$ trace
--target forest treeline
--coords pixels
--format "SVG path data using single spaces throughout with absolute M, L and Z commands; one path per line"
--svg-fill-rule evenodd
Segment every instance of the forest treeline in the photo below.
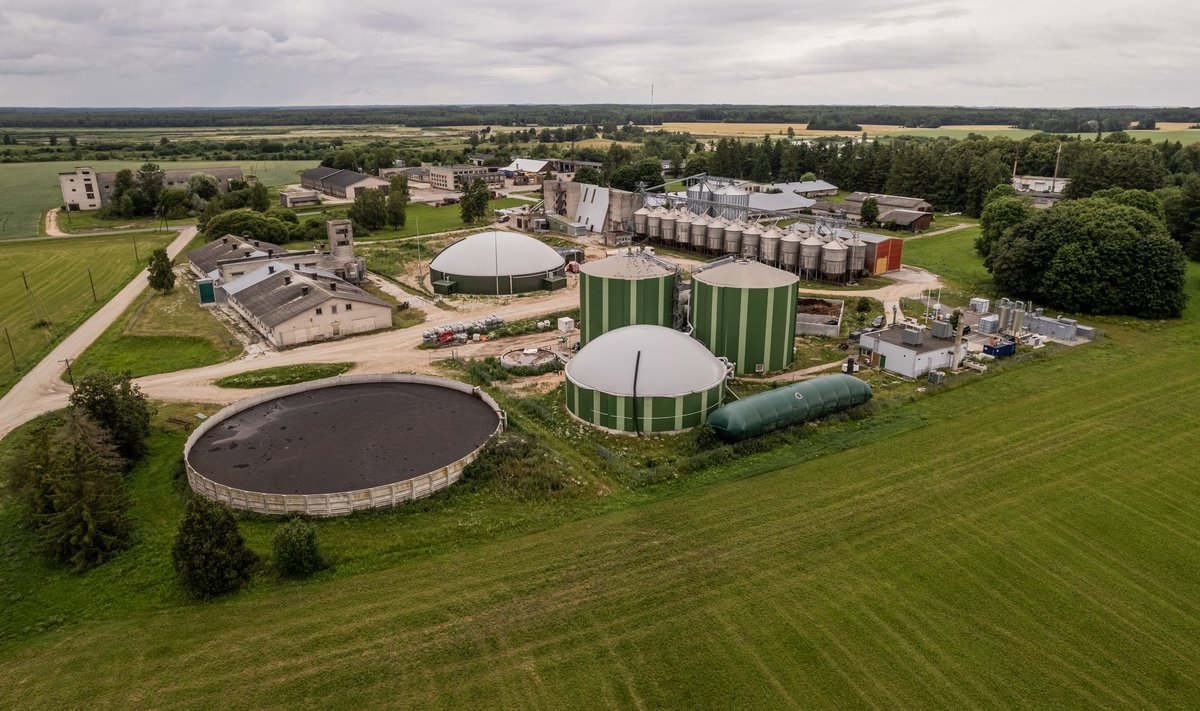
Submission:
M 547 125 L 623 123 L 648 124 L 667 122 L 760 122 L 804 124 L 836 120 L 837 125 L 876 124 L 931 128 L 955 125 L 1003 125 L 1059 133 L 1120 130 L 1132 127 L 1153 128 L 1156 122 L 1200 122 L 1200 107 L 1134 108 L 997 108 L 908 106 L 683 105 L 580 104 L 576 105 L 484 105 L 204 108 L 0 108 L 0 127 L 23 128 L 85 129 L 90 128 L 250 127 L 255 126 L 397 124 L 420 127 L 466 125 Z

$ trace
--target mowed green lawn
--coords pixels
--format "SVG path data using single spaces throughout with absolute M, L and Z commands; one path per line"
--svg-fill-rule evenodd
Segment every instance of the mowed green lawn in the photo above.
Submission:
M 17 708 L 112 707 L 366 708 L 583 708 L 602 707 L 691 708 L 1195 708 L 1200 702 L 1200 470 L 1191 464 L 1200 448 L 1200 379 L 1192 373 L 1200 335 L 1200 310 L 1175 323 L 1102 320 L 1109 337 L 842 425 L 808 428 L 797 445 L 737 459 L 721 468 L 582 505 L 609 511 L 560 524 L 545 502 L 505 504 L 511 515 L 532 521 L 517 532 L 501 524 L 495 501 L 463 494 L 454 506 L 420 504 L 405 512 L 319 522 L 320 534 L 339 568 L 306 583 L 259 582 L 237 596 L 207 604 L 185 603 L 170 581 L 146 576 L 146 569 L 167 571 L 168 530 L 179 516 L 171 486 L 172 465 L 135 472 L 139 519 L 148 539 L 133 552 L 82 578 L 55 572 L 52 589 L 17 581 L 6 590 L 14 624 L 36 607 L 50 631 L 16 630 L 0 651 L 0 706 Z M 271 523 L 244 522 L 255 549 L 265 552 Z M 19 543 L 13 543 L 0 571 L 22 582 Z M 1200 269 L 1192 265 L 1188 282 L 1193 299 L 1200 297 Z M 165 458 L 183 439 L 158 442 Z
M 57 176 L 59 172 L 72 170 L 80 162 L 70 161 L 0 164 L 0 240 L 39 235 L 39 221 L 44 212 L 63 203 Z M 165 169 L 196 168 L 224 165 L 240 165 L 245 173 L 255 175 L 268 186 L 276 186 L 299 181 L 299 172 L 316 166 L 317 161 L 228 161 L 224 162 L 204 161 L 159 161 L 159 165 Z M 135 170 L 146 161 L 83 161 L 101 173 L 129 168 Z
M 167 244 L 177 235 L 173 232 L 166 235 L 146 235 L 72 238 L 0 243 L 0 326 L 7 328 L 18 361 L 15 369 L 6 341 L 0 340 L 0 394 L 6 392 L 27 369 L 31 367 L 60 339 L 72 331 L 135 276 L 152 250 Z M 94 302 L 88 276 L 90 268 L 99 303 Z M 26 275 L 31 292 L 25 290 L 21 272 Z M 34 325 L 48 318 L 51 324 L 48 328 Z M 134 238 L 142 264 L 135 261 Z

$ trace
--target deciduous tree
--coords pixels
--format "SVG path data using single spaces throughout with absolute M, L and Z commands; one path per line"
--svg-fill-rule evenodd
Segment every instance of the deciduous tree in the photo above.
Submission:
M 70 397 L 70 404 L 82 410 L 107 431 L 121 456 L 131 463 L 141 458 L 146 452 L 146 440 L 150 431 L 150 421 L 153 411 L 145 396 L 133 382 L 128 372 L 120 374 L 101 371 L 92 373 L 78 379 L 75 390 Z
M 356 197 L 348 213 L 348 217 L 356 224 L 370 230 L 377 230 L 387 225 L 388 215 L 386 200 L 382 192 L 376 189 L 363 189 Z
M 247 546 L 232 513 L 226 506 L 195 496 L 189 500 L 172 548 L 172 560 L 185 588 L 198 599 L 207 599 L 236 591 L 248 581 L 257 557 Z
M 151 253 L 148 265 L 148 280 L 151 287 L 161 293 L 169 293 L 174 289 L 176 278 L 174 271 L 174 262 L 168 255 L 166 249 L 160 247 Z

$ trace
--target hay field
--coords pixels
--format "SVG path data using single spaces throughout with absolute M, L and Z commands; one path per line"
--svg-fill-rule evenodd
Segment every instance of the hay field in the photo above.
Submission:
M 726 138 L 760 139 L 764 135 L 775 137 L 785 134 L 790 126 L 797 137 L 842 136 L 854 136 L 860 133 L 851 131 L 809 131 L 806 124 L 765 123 L 667 122 L 656 126 L 644 126 L 649 130 L 661 128 L 670 131 L 685 131 L 697 137 L 713 139 Z M 973 133 L 990 137 L 1006 136 L 1018 141 L 1040 132 L 1002 125 L 950 125 L 934 129 L 915 129 L 892 125 L 863 124 L 862 128 L 871 136 L 885 137 L 894 136 L 917 136 L 962 139 Z M 1131 135 L 1138 139 L 1148 138 L 1158 143 L 1164 140 L 1177 141 L 1187 144 L 1200 141 L 1200 129 L 1187 130 L 1188 123 L 1160 123 L 1157 131 L 1130 131 Z M 1089 137 L 1094 134 L 1072 134 L 1079 136 Z
M 152 249 L 167 245 L 177 234 L 172 232 L 166 235 L 141 234 L 130 236 L 88 237 L 0 243 L 0 326 L 7 327 L 17 359 L 16 369 L 6 342 L 0 339 L 0 394 L 4 393 L 58 341 L 73 330 L 134 277 L 144 266 L 145 261 Z M 87 275 L 90 267 L 99 303 L 94 303 Z M 23 271 L 33 294 L 26 293 L 21 276 Z M 44 318 L 53 324 L 48 327 L 36 326 Z M 134 238 L 141 263 L 135 261 Z
M 130 707 L 210 708 L 217 698 L 242 708 L 361 708 L 402 704 L 411 708 L 1194 708 L 1200 705 L 1200 472 L 1190 465 L 1200 444 L 1200 379 L 1194 375 L 1194 351 L 1200 344 L 1200 310 L 1176 322 L 1099 321 L 1110 337 L 1096 344 L 1053 352 L 1015 368 L 840 427 L 806 428 L 803 440 L 782 450 L 736 457 L 714 472 L 608 497 L 607 512 L 523 531 L 506 526 L 498 508 L 534 516 L 548 503 L 505 504 L 467 492 L 444 505 L 432 500 L 403 517 L 372 515 L 318 523 L 323 542 L 342 558 L 341 568 L 307 583 L 265 583 L 217 604 L 188 604 L 140 570 L 169 568 L 162 552 L 130 557 L 124 570 L 63 577 L 56 587 L 6 597 L 10 606 L 87 617 L 0 647 L 0 705 L 17 708 Z M 178 502 L 146 513 L 159 526 L 145 546 L 165 550 Z M 171 464 L 133 476 L 171 502 Z M 482 534 L 449 547 L 421 545 L 466 530 Z M 270 540 L 259 522 L 245 521 L 256 547 Z M 1200 297 L 1200 268 L 1191 265 L 1188 291 Z

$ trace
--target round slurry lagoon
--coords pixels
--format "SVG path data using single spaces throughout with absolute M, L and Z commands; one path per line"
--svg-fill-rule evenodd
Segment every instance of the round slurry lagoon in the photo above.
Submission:
M 463 468 L 476 457 L 484 444 L 504 427 L 504 415 L 493 400 L 477 388 L 442 378 L 414 375 L 369 375 L 339 377 L 287 387 L 236 403 L 219 412 L 194 431 L 184 449 L 190 485 L 200 494 L 234 507 L 265 513 L 307 513 L 313 515 L 340 515 L 356 510 L 392 505 L 424 496 L 459 480 Z

